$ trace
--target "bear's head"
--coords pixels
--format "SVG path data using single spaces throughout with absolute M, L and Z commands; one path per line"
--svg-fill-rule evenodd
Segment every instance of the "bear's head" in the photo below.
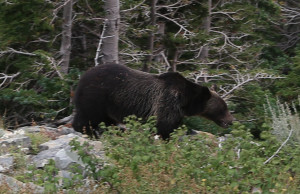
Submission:
M 224 128 L 227 128 L 230 124 L 231 126 L 234 119 L 230 112 L 229 111 L 226 103 L 215 91 L 211 90 L 209 90 L 210 94 L 210 96 L 206 103 L 205 102 L 205 106 L 204 110 L 200 115 L 208 119 L 213 121 L 220 126 Z
M 194 116 L 198 115 L 206 118 L 213 121 L 220 126 L 225 128 L 232 124 L 234 118 L 230 113 L 228 109 L 227 105 L 223 99 L 216 93 L 214 88 L 210 89 L 185 78 L 178 73 L 174 72 L 170 72 L 159 75 L 159 79 L 163 81 L 165 90 L 170 91 L 168 98 L 172 96 L 177 99 L 179 105 L 183 110 L 185 116 Z

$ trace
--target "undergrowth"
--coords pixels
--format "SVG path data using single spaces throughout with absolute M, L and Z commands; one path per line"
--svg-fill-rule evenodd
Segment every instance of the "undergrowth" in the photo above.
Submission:
M 265 112 L 271 116 L 272 120 L 271 124 L 272 130 L 273 128 L 272 133 L 282 142 L 288 138 L 289 142 L 289 143 L 296 144 L 300 145 L 300 117 L 297 111 L 296 104 L 294 101 L 290 106 L 286 103 L 282 104 L 277 98 L 276 105 L 277 106 L 272 106 L 270 101 L 268 97 L 267 98 L 267 106 L 265 106 Z M 298 102 L 297 102 L 300 106 L 300 96 L 298 96 Z
M 114 127 L 109 127 L 100 140 L 104 142 L 106 149 L 106 153 L 109 160 L 105 163 L 95 158 L 90 157 L 87 161 L 93 177 L 99 179 L 99 187 L 97 191 L 101 193 L 198 193 L 250 193 L 256 190 L 266 193 L 299 193 L 300 189 L 300 169 L 299 165 L 300 159 L 300 150 L 298 145 L 286 145 L 268 164 L 263 164 L 278 148 L 281 144 L 271 132 L 266 131 L 262 133 L 263 141 L 258 141 L 254 139 L 249 131 L 245 130 L 243 125 L 235 123 L 233 127 L 234 129 L 224 142 L 220 143 L 201 135 L 185 136 L 186 129 L 184 125 L 174 133 L 169 141 L 155 140 L 153 133 L 155 126 L 155 119 L 150 119 L 145 123 L 134 117 L 130 117 L 126 119 L 126 131 L 122 132 Z M 81 152 L 80 156 L 87 158 L 86 152 Z
M 62 188 L 72 190 L 81 186 L 85 174 L 95 181 L 94 193 L 230 193 L 300 193 L 300 149 L 298 131 L 299 117 L 296 107 L 292 104 L 293 113 L 287 105 L 283 106 L 278 102 L 274 104 L 268 102 L 266 110 L 270 110 L 265 114 L 272 114 L 271 120 L 266 120 L 265 129 L 261 134 L 260 139 L 254 138 L 249 129 L 243 124 L 235 122 L 230 133 L 221 139 L 214 136 L 201 133 L 194 135 L 186 135 L 187 129 L 185 125 L 176 130 L 168 141 L 155 138 L 155 119 L 151 118 L 145 122 L 133 116 L 127 117 L 124 121 L 126 127 L 122 131 L 117 127 L 105 127 L 102 123 L 100 127 L 105 131 L 100 140 L 104 143 L 106 158 L 102 159 L 92 154 L 93 148 L 86 142 L 82 144 L 75 139 L 70 142 L 73 150 L 77 152 L 81 160 L 85 165 L 85 169 L 77 171 L 79 168 L 74 167 L 73 176 L 70 180 L 58 178 L 58 171 L 53 160 L 43 170 L 30 167 L 25 175 L 17 177 L 24 182 L 33 182 L 44 187 L 48 193 L 60 191 L 57 187 L 61 179 L 64 183 Z

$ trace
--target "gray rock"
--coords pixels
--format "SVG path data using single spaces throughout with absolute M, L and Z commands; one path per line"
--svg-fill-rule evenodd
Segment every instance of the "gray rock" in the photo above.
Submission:
M 5 134 L 5 130 L 1 128 L 0 129 L 0 138 Z
M 78 136 L 82 136 L 82 134 L 78 132 L 77 132 L 72 128 L 68 127 L 61 125 L 63 126 L 59 126 L 56 130 L 59 134 L 64 135 L 66 135 L 72 133 L 76 134 Z
M 85 166 L 77 154 L 77 153 L 71 151 L 71 147 L 69 145 L 68 147 L 60 150 L 56 153 L 55 157 L 55 161 L 56 167 L 62 170 L 71 170 L 72 166 L 74 166 L 74 164 L 79 164 L 82 170 L 83 170 L 84 165 Z
M 60 136 L 58 139 L 54 140 L 41 144 L 39 148 L 40 148 L 41 152 L 40 152 L 36 155 L 32 157 L 32 160 L 38 168 L 42 168 L 43 167 L 47 164 L 50 159 L 54 160 L 56 164 L 56 167 L 60 169 L 61 170 L 68 170 L 74 164 L 79 164 L 82 168 L 83 170 L 84 166 L 84 165 L 77 154 L 77 153 L 72 151 L 70 145 L 69 147 L 69 143 L 72 139 L 77 138 L 77 140 L 81 143 L 88 141 L 94 148 L 91 153 L 97 156 L 97 157 L 104 158 L 103 144 L 99 141 L 93 141 L 83 138 L 71 133 L 72 134 L 64 135 Z
M 73 179 L 72 178 L 74 175 L 74 173 L 64 170 L 62 170 L 58 172 L 58 176 L 61 177 L 69 179 Z
M 0 185 L 4 188 L 1 188 L 5 190 L 1 190 L 0 193 L 4 192 L 5 193 L 36 193 L 34 194 L 44 193 L 44 188 L 36 185 L 32 183 L 23 183 L 9 176 L 2 174 L 0 174 Z
M 31 145 L 31 141 L 29 137 L 22 135 L 18 135 L 11 137 L 7 139 L 0 140 L 0 149 L 2 153 L 6 153 L 12 147 L 25 148 L 29 148 Z
M 40 168 L 45 166 L 45 165 L 49 163 L 47 162 L 51 159 L 55 160 L 55 157 L 58 152 L 63 149 L 67 147 L 70 141 L 75 138 L 82 139 L 84 139 L 74 134 L 70 134 L 66 135 L 63 135 L 58 138 L 59 139 L 54 140 L 41 144 L 39 148 L 40 148 L 41 152 L 40 152 L 36 155 L 32 157 L 33 163 L 35 163 L 36 166 Z M 62 150 L 59 156 L 63 157 L 68 158 L 68 156 L 63 156 L 63 152 Z M 59 164 L 62 166 L 64 166 L 64 164 Z M 59 161 L 60 161 L 60 159 L 56 159 Z
M 71 140 L 75 138 L 82 139 L 84 139 L 80 137 L 77 135 L 73 134 L 69 134 L 67 135 L 63 135 L 59 137 L 57 138 L 59 139 L 49 141 L 49 142 L 44 143 L 39 146 L 39 149 L 42 150 L 48 150 L 55 149 L 59 150 L 67 146 Z
M 13 164 L 14 160 L 13 156 L 9 155 L 11 154 L 8 154 L 0 156 L 0 173 L 10 172 L 9 171 L 13 168 L 14 162 Z
M 46 131 L 51 130 L 55 130 L 55 128 L 53 128 L 42 126 L 26 126 L 24 127 L 18 128 L 17 131 L 24 131 L 26 133 L 37 133 L 43 130 L 45 131 L 48 130 Z
M 24 131 L 23 130 L 19 131 L 18 130 L 11 132 L 13 131 L 10 131 L 4 130 L 4 134 L 0 137 L 0 140 L 12 138 L 12 137 L 17 136 L 24 135 Z
M 82 172 L 84 177 L 88 173 L 85 169 L 85 166 L 78 156 L 76 152 L 72 151 L 69 144 L 72 139 L 76 138 L 81 144 L 86 141 L 95 148 L 90 152 L 97 157 L 104 158 L 105 156 L 102 143 L 99 141 L 93 141 L 85 138 L 79 133 L 74 131 L 74 129 L 66 126 L 61 126 L 57 128 L 53 128 L 45 126 L 29 126 L 20 128 L 12 132 L 4 130 L 0 137 L 0 184 L 2 189 L 4 184 L 5 193 L 43 193 L 44 189 L 32 183 L 25 184 L 11 177 L 1 174 L 8 172 L 13 173 L 14 157 L 8 154 L 4 155 L 3 154 L 11 151 L 16 147 L 26 154 L 24 159 L 29 163 L 34 163 L 37 168 L 43 168 L 52 158 L 55 162 L 56 166 L 60 171 L 59 177 L 70 179 L 75 175 Z M 31 142 L 30 138 L 26 136 L 29 133 L 38 133 L 40 132 L 44 132 L 52 137 L 52 138 L 58 138 L 39 145 L 40 151 L 37 155 L 28 155 L 31 147 Z M 83 170 L 80 172 L 74 172 L 72 166 L 76 163 L 76 167 Z M 83 184 L 87 186 L 89 182 L 88 178 L 86 183 L 85 180 Z M 62 180 L 60 185 L 64 185 Z M 0 189 L 0 194 L 4 191 Z
M 76 132 L 72 127 L 68 127 L 64 125 L 55 128 L 47 126 L 27 126 L 20 128 L 13 133 L 24 133 L 22 134 L 29 133 L 33 133 L 44 132 L 54 135 L 52 136 L 57 136 L 66 135 L 72 133 L 77 134 L 75 135 L 81 136 L 81 133 Z
M 33 162 L 37 168 L 41 168 L 45 166 L 47 164 L 48 164 L 50 159 L 54 159 L 55 155 L 58 150 L 45 150 L 41 152 L 40 152 L 36 155 L 31 158 Z

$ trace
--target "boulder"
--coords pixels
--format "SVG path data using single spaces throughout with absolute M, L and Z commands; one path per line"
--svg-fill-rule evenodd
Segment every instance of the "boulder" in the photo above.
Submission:
M 23 183 L 13 178 L 3 174 L 0 174 L 0 193 L 36 193 L 34 194 L 44 193 L 44 188 L 36 185 L 32 183 Z
M 74 166 L 75 164 L 79 164 L 77 166 L 83 170 L 84 169 L 83 167 L 85 166 L 79 157 L 78 154 L 72 151 L 70 146 L 67 146 L 69 147 L 59 150 L 55 155 L 55 164 L 58 169 L 63 170 L 71 170 L 72 166 Z
M 32 157 L 32 160 L 38 168 L 44 167 L 48 162 L 50 159 L 55 159 L 55 155 L 62 149 L 63 149 L 68 146 L 69 142 L 76 137 L 78 138 L 80 137 L 74 134 L 69 134 L 67 135 L 63 135 L 58 138 L 58 139 L 47 142 L 40 145 L 39 148 L 41 151 L 36 155 Z
M 14 160 L 13 156 L 9 155 L 11 154 L 8 154 L 0 156 L 0 173 L 4 173 L 8 172 L 12 169 L 14 164 Z
M 48 162 L 51 159 L 55 160 L 55 162 L 57 166 L 60 170 L 64 170 L 69 169 L 72 165 L 73 164 L 78 164 L 83 168 L 85 167 L 77 154 L 77 153 L 72 151 L 70 145 L 69 147 L 69 143 L 72 139 L 77 138 L 77 140 L 81 143 L 87 141 L 95 148 L 92 150 L 92 154 L 94 154 L 99 157 L 104 158 L 104 153 L 102 143 L 99 141 L 92 141 L 71 133 L 67 135 L 63 135 L 54 140 L 41 144 L 39 148 L 40 148 L 41 152 L 40 152 L 36 155 L 32 157 L 32 160 L 38 168 L 41 168 L 45 166 Z
M 0 154 L 8 153 L 11 149 L 20 148 L 20 149 L 25 148 L 30 148 L 31 146 L 31 139 L 28 137 L 24 135 L 15 135 L 17 136 L 12 136 L 8 137 L 5 139 L 0 139 Z

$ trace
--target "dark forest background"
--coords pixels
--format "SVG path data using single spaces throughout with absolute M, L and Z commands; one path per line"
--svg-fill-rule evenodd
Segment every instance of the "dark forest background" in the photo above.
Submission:
M 41 169 L 29 167 L 20 148 L 12 149 L 12 155 L 18 156 L 14 165 L 20 174 L 9 172 L 23 182 L 33 182 L 45 188 L 46 193 L 74 191 L 85 184 L 84 180 L 94 180 L 94 193 L 300 193 L 300 119 L 299 114 L 300 96 L 300 0 L 114 0 L 99 1 L 91 0 L 0 0 L 0 141 L 5 130 L 14 130 L 22 126 L 33 125 L 53 125 L 63 118 L 71 118 L 74 108 L 72 100 L 80 76 L 90 68 L 107 63 L 119 63 L 133 68 L 152 73 L 161 73 L 169 71 L 178 71 L 189 79 L 210 87 L 216 84 L 218 94 L 225 99 L 236 121 L 229 129 L 222 129 L 211 122 L 197 117 L 184 118 L 184 125 L 174 132 L 168 142 L 153 138 L 154 121 L 151 117 L 147 122 L 142 122 L 133 116 L 125 119 L 126 128 L 131 129 L 121 133 L 113 127 L 99 126 L 106 131 L 99 140 L 104 146 L 106 160 L 101 160 L 95 156 L 87 142 L 81 146 L 79 142 L 73 141 L 72 145 L 85 165 L 85 169 L 75 168 L 74 174 L 66 179 L 58 176 L 54 161 L 50 162 L 48 167 Z M 39 145 L 54 138 L 42 131 L 31 136 L 34 153 L 37 154 Z M 198 135 L 185 135 L 186 131 L 192 129 L 197 130 Z M 58 185 L 60 179 L 66 181 L 64 185 Z M 0 190 L 5 193 L 4 187 L 0 183 Z
M 290 104 L 295 101 L 297 108 L 300 83 L 300 3 L 296 0 L 175 0 L 162 1 L 158 0 L 147 1 L 143 0 L 109 1 L 70 0 L 64 1 L 34 0 L 30 1 L 12 0 L 1 0 L 0 7 L 0 113 L 3 125 L 7 128 L 14 128 L 34 122 L 51 122 L 71 114 L 73 110 L 72 96 L 80 76 L 86 70 L 96 65 L 108 62 L 110 59 L 130 67 L 154 73 L 160 73 L 168 71 L 177 71 L 196 82 L 209 86 L 216 84 L 220 95 L 227 101 L 231 110 L 238 122 L 258 138 L 261 131 L 270 128 L 271 117 L 264 108 L 268 98 L 272 107 L 276 106 L 276 100 Z M 190 128 L 222 133 L 226 132 L 209 122 L 196 118 L 187 118 L 185 122 Z M 105 46 L 109 44 L 109 33 L 113 33 L 115 47 L 112 51 Z M 110 15 L 116 16 L 118 21 L 112 25 Z M 113 7 L 116 3 L 120 7 Z

